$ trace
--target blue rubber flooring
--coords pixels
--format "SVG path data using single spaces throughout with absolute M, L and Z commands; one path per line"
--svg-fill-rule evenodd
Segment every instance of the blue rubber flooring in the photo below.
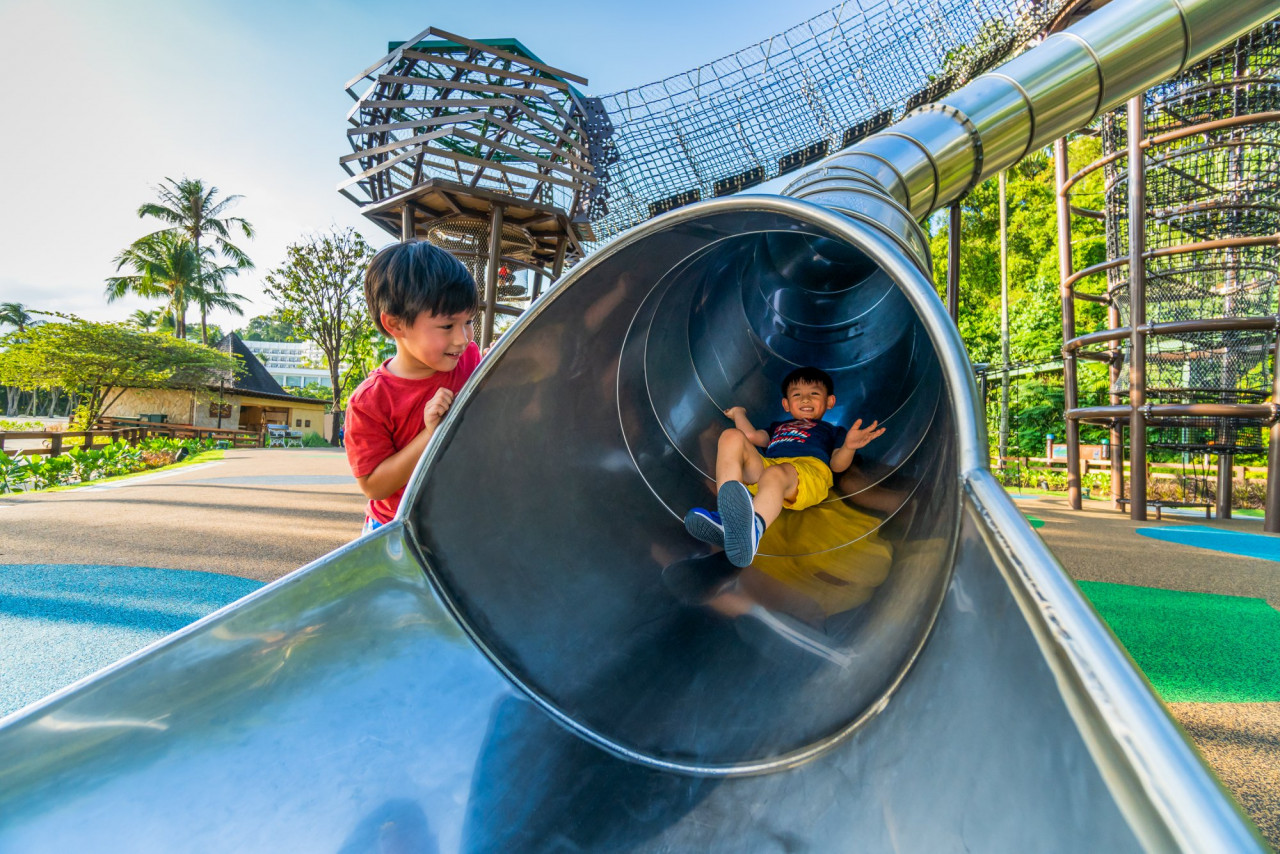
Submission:
M 1280 562 L 1280 537 L 1223 530 L 1205 526 L 1142 527 L 1136 530 L 1139 534 L 1158 540 L 1237 555 Z
M 74 565 L 0 564 L 0 715 L 14 711 L 112 663 L 263 586 L 261 582 L 221 574 L 140 567 Z

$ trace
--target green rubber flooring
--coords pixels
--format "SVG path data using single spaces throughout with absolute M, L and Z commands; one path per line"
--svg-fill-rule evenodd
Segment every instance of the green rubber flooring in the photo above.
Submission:
M 1280 612 L 1261 599 L 1159 589 L 1080 580 L 1078 584 L 1165 702 L 1280 702 Z

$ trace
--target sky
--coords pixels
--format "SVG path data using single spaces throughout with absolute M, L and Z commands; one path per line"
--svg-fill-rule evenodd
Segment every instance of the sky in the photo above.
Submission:
M 702 0 L 649 0 L 634 3 L 562 4 L 573 12 L 559 21 L 548 12 L 561 4 L 489 0 L 483 3 L 250 0 L 63 0 L 59 2 L 0 1 L 0 165 L 0 302 L 20 302 L 29 309 L 72 313 L 92 320 L 122 320 L 139 308 L 156 309 L 160 303 L 130 297 L 108 304 L 103 292 L 120 250 L 157 227 L 135 213 L 164 178 L 193 177 L 242 198 L 229 213 L 249 219 L 258 233 L 253 240 L 238 240 L 257 266 L 228 282 L 229 289 L 248 297 L 244 319 L 217 312 L 210 319 L 230 330 L 274 307 L 261 288 L 262 276 L 283 262 L 287 245 L 332 228 L 355 227 L 377 249 L 392 237 L 369 223 L 335 188 L 346 175 L 336 162 L 346 149 L 344 117 L 352 104 L 344 84 L 387 54 L 387 42 L 409 39 L 430 25 L 471 38 L 517 38 L 545 62 L 588 78 L 585 93 L 600 95 L 655 81 L 753 44 L 836 5 L 835 0 Z

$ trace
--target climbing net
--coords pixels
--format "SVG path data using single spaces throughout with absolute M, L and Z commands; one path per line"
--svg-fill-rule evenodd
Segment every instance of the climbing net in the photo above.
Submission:
M 917 106 L 936 99 L 1013 54 L 1047 26 L 1069 3 L 1065 0 L 940 0 L 927 3 L 904 3 L 893 0 L 847 0 L 812 19 L 750 47 L 667 79 L 600 97 L 613 125 L 606 202 L 591 214 L 597 239 L 605 238 L 663 212 L 700 199 L 734 193 L 806 165 L 885 126 Z
M 1149 324 L 1215 318 L 1252 318 L 1276 315 L 1280 258 L 1275 242 L 1248 243 L 1248 239 L 1280 235 L 1280 122 L 1259 119 L 1237 124 L 1223 120 L 1280 112 L 1280 20 L 1269 23 L 1144 96 L 1144 132 L 1147 138 L 1195 126 L 1201 131 L 1162 143 L 1155 139 L 1146 152 L 1146 239 L 1148 252 L 1195 246 L 1194 250 L 1150 257 L 1146 264 L 1146 318 Z M 1264 403 L 1272 388 L 1267 356 L 1274 329 L 1222 329 L 1150 336 L 1146 356 L 1147 398 L 1154 403 Z M 1153 423 L 1152 444 L 1170 448 L 1255 453 L 1266 446 L 1259 423 L 1235 418 L 1199 418 Z M 1108 166 L 1106 198 L 1107 249 L 1110 260 L 1128 256 L 1129 249 L 1128 181 L 1125 168 Z M 1122 109 L 1104 116 L 1101 125 L 1104 153 L 1126 149 L 1127 114 Z M 1124 267 L 1109 272 L 1108 290 L 1125 324 L 1129 324 L 1129 280 Z M 1129 352 L 1115 388 L 1127 393 Z

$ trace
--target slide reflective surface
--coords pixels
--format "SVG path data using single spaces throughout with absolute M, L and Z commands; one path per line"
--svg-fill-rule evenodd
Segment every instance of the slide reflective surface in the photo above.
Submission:
M 646 223 L 593 255 L 540 299 L 481 365 L 421 460 L 397 521 L 0 724 L 0 851 L 1137 851 L 1262 851 L 1262 844 L 1206 770 L 1144 681 L 987 470 L 986 434 L 963 347 L 933 288 L 921 218 L 981 178 L 1274 14 L 1273 4 L 1116 0 L 1078 26 L 847 151 L 796 181 L 793 198 L 742 195 L 695 204 Z M 781 414 L 779 380 L 796 364 L 817 364 L 836 378 L 835 422 L 879 420 L 886 427 L 817 507 L 779 519 L 744 570 L 684 532 L 683 512 L 711 501 L 714 453 L 726 406 L 743 405 L 760 426 Z

